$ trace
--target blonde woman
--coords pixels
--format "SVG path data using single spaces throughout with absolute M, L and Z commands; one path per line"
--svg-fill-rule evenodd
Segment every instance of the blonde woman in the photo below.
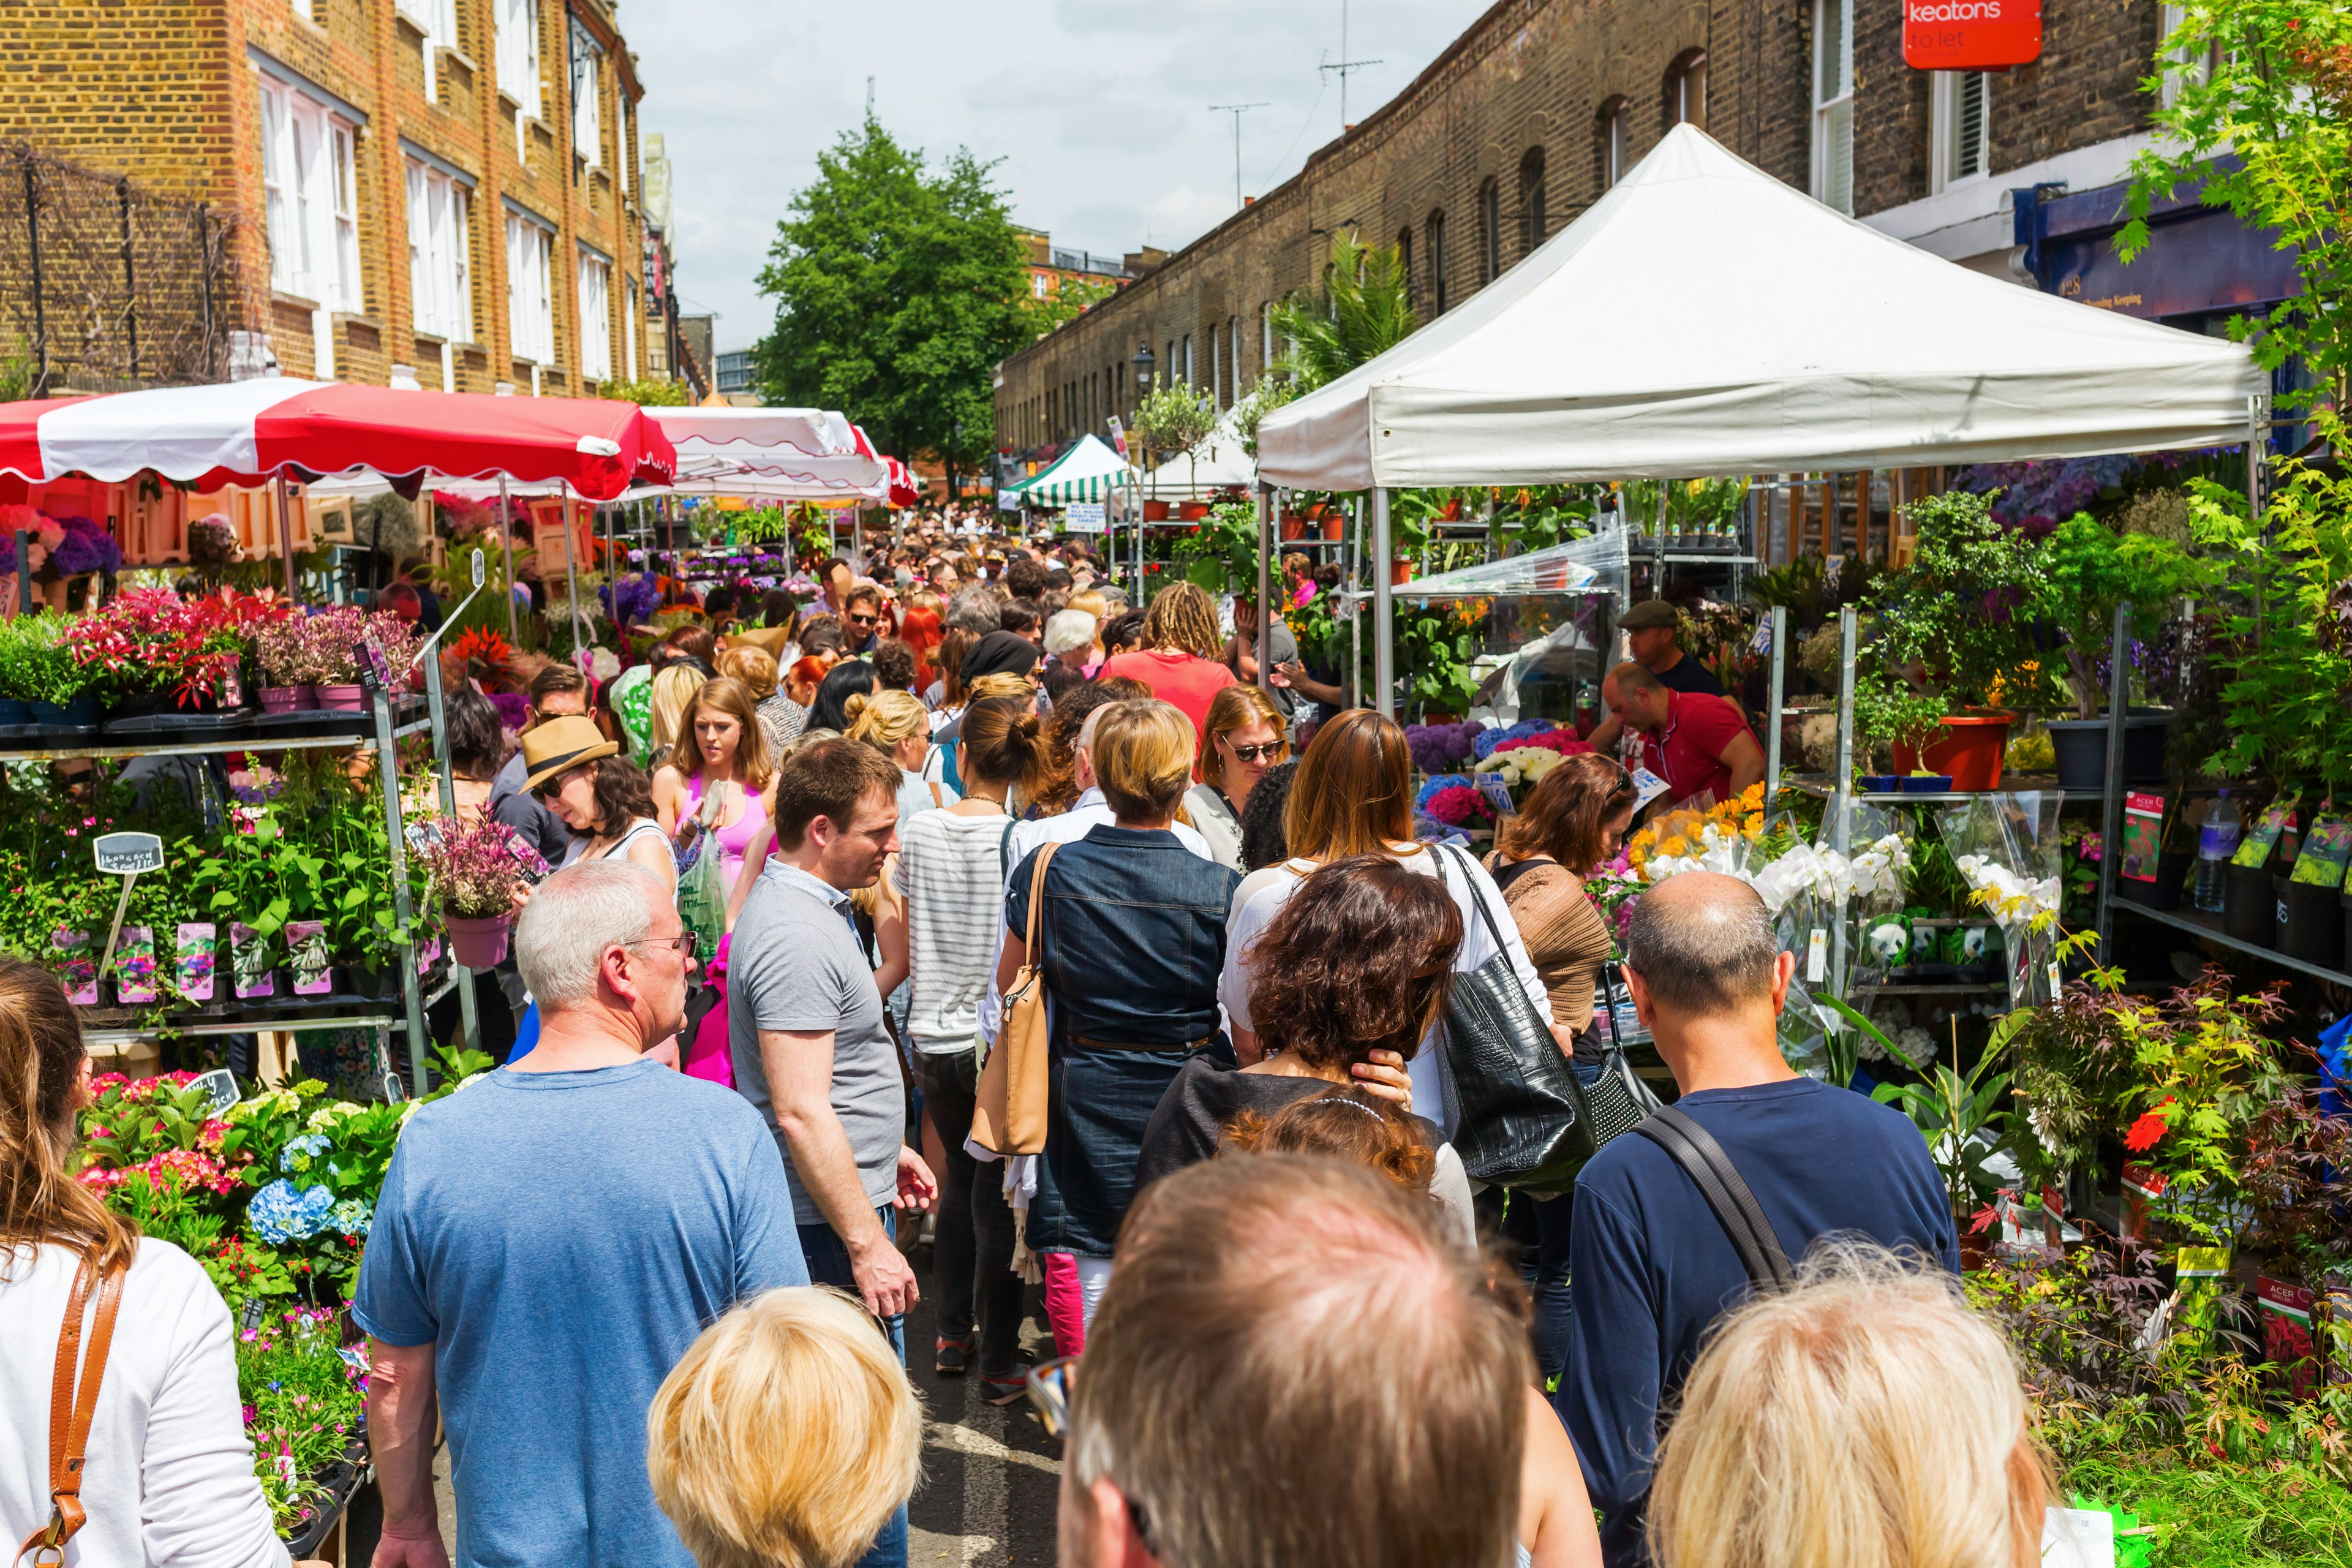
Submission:
M 1659 1568 L 2035 1568 L 2051 1488 L 2009 1344 L 1996 1326 L 1965 1306 L 1954 1279 L 1933 1265 L 1864 1245 L 1821 1244 L 1800 1268 L 1796 1289 L 1751 1301 L 1717 1326 L 1683 1385 L 1679 1412 L 1659 1448 L 1648 1510 L 1648 1542 Z
M 929 711 L 919 699 L 906 691 L 883 689 L 866 695 L 852 696 L 844 707 L 849 719 L 846 738 L 866 742 L 890 756 L 900 769 L 901 782 L 898 795 L 900 826 L 918 812 L 952 805 L 962 797 L 957 789 L 943 782 L 929 731 Z
M 1178 707 L 1192 725 L 1197 737 L 1203 730 L 1209 704 L 1217 691 L 1234 683 L 1234 673 L 1220 660 L 1223 644 L 1213 603 L 1199 585 L 1181 582 L 1166 587 L 1151 599 L 1145 614 L 1142 648 L 1107 658 L 1100 668 L 1101 676 L 1138 679 L 1159 698 Z
M 709 677 L 698 667 L 682 661 L 668 665 L 652 678 L 649 703 L 649 742 L 646 767 L 656 771 L 669 761 L 685 729 L 687 713 L 695 696 Z
M 856 1300 L 831 1289 L 811 1287 L 772 1289 L 730 1311 L 700 1335 L 663 1382 L 647 1414 L 646 1460 L 654 1498 L 701 1568 L 846 1568 L 868 1556 L 906 1560 L 906 1504 L 920 1475 L 921 1406 L 887 1342 Z
M 750 689 L 733 678 L 719 677 L 702 685 L 690 702 L 681 740 L 670 761 L 655 773 L 652 788 L 655 806 L 664 830 L 683 843 L 688 824 L 712 835 L 722 854 L 721 871 L 724 885 L 730 892 L 743 867 L 745 853 L 767 826 L 772 810 L 773 770 Z
M 1144 1131 L 1163 1092 L 1192 1053 L 1224 1044 L 1216 999 L 1227 914 L 1239 877 L 1233 869 L 1192 853 L 1171 829 L 1191 778 L 1196 743 L 1191 724 L 1172 704 L 1129 699 L 1096 710 L 1087 755 L 1114 820 L 1050 849 L 1037 923 L 1046 989 L 1053 1001 L 1052 1100 L 1024 1238 L 1033 1251 L 1073 1258 L 1079 1301 L 1047 1297 L 1060 1350 L 1072 1354 L 1108 1275 L 1114 1240 L 1136 1189 L 1135 1173 Z M 1029 956 L 1026 937 L 1033 871 L 1041 847 L 1012 868 L 995 983 L 1001 995 Z
M 1235 684 L 1218 690 L 1207 709 L 1196 771 L 1202 781 L 1187 794 L 1187 818 L 1208 842 L 1216 859 L 1238 872 L 1247 871 L 1242 857 L 1240 814 L 1255 785 L 1270 767 L 1288 757 L 1284 719 L 1265 692 L 1254 685 Z

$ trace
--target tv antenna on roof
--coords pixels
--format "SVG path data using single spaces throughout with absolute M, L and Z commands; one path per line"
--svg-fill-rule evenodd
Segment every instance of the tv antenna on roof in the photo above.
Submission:
M 1381 59 L 1351 60 L 1348 58 L 1348 0 L 1341 0 L 1341 60 L 1318 66 L 1318 70 L 1328 74 L 1337 74 L 1339 79 L 1339 109 L 1343 135 L 1349 127 L 1347 111 L 1347 79 L 1354 71 L 1384 62 Z
M 876 77 L 869 74 L 866 79 L 866 115 L 870 119 L 873 115 L 875 104 L 875 89 Z
M 1265 101 L 1249 103 L 1206 106 L 1213 111 L 1229 112 L 1234 116 L 1233 123 L 1234 152 L 1234 177 L 1236 211 L 1242 208 L 1241 116 L 1254 108 L 1269 106 Z

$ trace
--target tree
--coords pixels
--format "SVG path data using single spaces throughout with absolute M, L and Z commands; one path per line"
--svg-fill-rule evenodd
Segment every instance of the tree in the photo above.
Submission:
M 1302 295 L 1275 306 L 1272 321 L 1289 346 L 1275 368 L 1301 394 L 1325 384 L 1402 342 L 1417 326 L 1400 247 L 1363 245 L 1347 233 L 1335 237 L 1320 297 Z
M 2317 384 L 2296 403 L 2330 402 L 2341 418 L 2352 395 L 2352 12 L 2338 0 L 2191 0 L 2159 57 L 2165 69 L 2143 85 L 2152 94 L 2171 84 L 2174 100 L 2153 114 L 2158 139 L 2133 162 L 2128 222 L 2116 237 L 2116 251 L 2129 263 L 2148 246 L 2150 205 L 2183 184 L 2198 186 L 2204 205 L 2229 207 L 2242 222 L 2275 233 L 2277 247 L 2293 251 L 2305 293 L 2264 320 L 2233 320 L 2232 336 L 2251 343 L 2258 363 L 2272 370 L 2298 356 Z
M 753 351 L 762 395 L 772 404 L 836 408 L 866 426 L 886 448 L 908 458 L 929 453 L 943 461 L 951 494 L 957 468 L 979 466 L 993 444 L 992 367 L 1039 331 L 1037 304 L 1028 294 L 1026 253 L 988 163 L 961 147 L 934 172 L 919 151 L 902 148 L 872 115 L 819 157 L 819 180 L 794 195 L 757 284 L 778 302 L 774 329 Z
M 1133 415 L 1134 434 L 1154 460 L 1154 469 L 1180 452 L 1190 457 L 1197 478 L 1197 448 L 1217 426 L 1218 414 L 1213 396 L 1179 385 L 1169 385 L 1150 394 L 1139 404 Z

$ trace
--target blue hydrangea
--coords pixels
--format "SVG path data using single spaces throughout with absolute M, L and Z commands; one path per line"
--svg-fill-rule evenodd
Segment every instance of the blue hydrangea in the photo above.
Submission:
M 289 1140 L 281 1152 L 280 1169 L 287 1172 L 298 1172 L 309 1170 L 311 1159 L 330 1148 L 331 1141 L 325 1133 L 312 1132 Z
M 277 1246 L 306 1238 L 327 1229 L 334 1202 L 332 1192 L 323 1186 L 299 1190 L 282 1178 L 259 1190 L 248 1205 L 247 1218 L 255 1235 L 267 1244 Z
M 330 1215 L 332 1229 L 341 1235 L 362 1237 L 367 1236 L 372 1220 L 372 1206 L 362 1199 L 348 1198 L 333 1205 Z
M 1424 812 L 1430 800 L 1443 789 L 1454 785 L 1476 787 L 1474 781 L 1467 775 L 1459 773 L 1444 773 L 1431 777 L 1417 790 L 1414 804 L 1416 812 Z
M 1529 737 L 1549 732 L 1558 727 L 1549 721 L 1541 720 L 1527 720 L 1507 727 L 1483 731 L 1474 741 L 1474 749 L 1477 760 L 1484 761 L 1498 750 L 1507 749 Z

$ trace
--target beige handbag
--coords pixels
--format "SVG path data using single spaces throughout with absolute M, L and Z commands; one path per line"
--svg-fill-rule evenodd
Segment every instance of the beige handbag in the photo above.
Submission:
M 1045 993 L 1038 942 L 1044 885 L 1047 865 L 1057 845 L 1047 844 L 1038 851 L 1034 864 L 1024 935 L 1024 962 L 1003 998 L 1001 1028 L 979 1076 L 971 1136 L 974 1142 L 1001 1155 L 1033 1155 L 1044 1150 L 1048 1119 L 1050 1040 Z

